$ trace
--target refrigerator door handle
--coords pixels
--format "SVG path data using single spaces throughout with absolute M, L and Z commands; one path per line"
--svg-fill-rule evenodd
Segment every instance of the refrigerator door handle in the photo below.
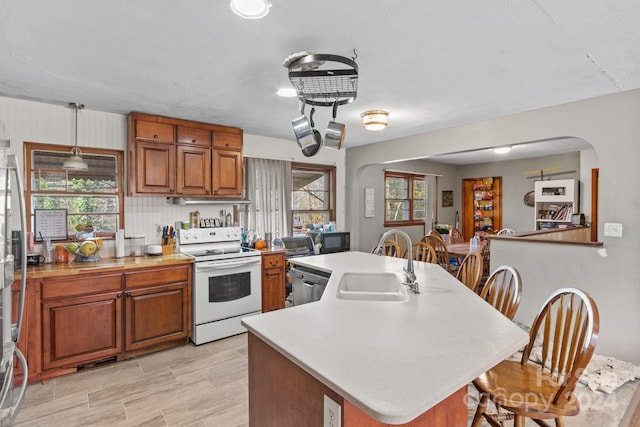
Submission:
M 19 391 L 14 389 L 12 393 L 18 393 L 17 397 L 9 395 L 8 390 L 9 388 L 13 387 L 13 364 L 11 364 L 11 373 L 7 372 L 5 379 L 5 390 L 3 390 L 2 403 L 6 405 L 5 399 L 11 399 L 11 406 L 2 408 L 0 411 L 0 419 L 3 424 L 7 421 L 11 426 L 13 423 L 13 418 L 16 414 L 17 410 L 22 402 L 25 393 L 28 380 L 28 369 L 25 357 L 19 349 L 15 346 L 14 353 L 22 368 L 22 380 Z
M 26 230 L 27 232 L 24 192 L 24 187 L 22 177 L 18 168 L 17 159 L 15 154 L 8 154 L 7 159 L 9 168 L 14 171 L 16 179 L 16 185 L 17 189 L 20 213 L 21 237 L 21 276 L 17 320 L 16 324 L 11 326 L 11 334 L 13 342 L 18 342 L 22 324 L 24 311 L 24 303 L 26 288 L 26 273 L 27 243 Z

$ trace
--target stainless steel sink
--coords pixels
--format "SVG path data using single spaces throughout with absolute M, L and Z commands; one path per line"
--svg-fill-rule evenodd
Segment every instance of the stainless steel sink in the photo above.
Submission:
M 391 301 L 401 302 L 408 300 L 408 294 L 398 275 L 393 273 L 345 273 L 342 277 L 337 289 L 337 298 L 345 300 Z

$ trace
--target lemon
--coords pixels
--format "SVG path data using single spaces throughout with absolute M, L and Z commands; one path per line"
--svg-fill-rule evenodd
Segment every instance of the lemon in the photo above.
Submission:
M 82 224 L 77 224 L 79 225 L 75 225 L 77 226 L 75 227 L 77 231 L 81 232 L 85 230 L 85 226 Z

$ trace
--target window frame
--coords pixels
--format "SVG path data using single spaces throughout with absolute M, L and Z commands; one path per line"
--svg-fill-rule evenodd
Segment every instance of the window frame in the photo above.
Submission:
M 294 171 L 305 171 L 326 173 L 328 178 L 327 190 L 329 194 L 328 207 L 326 210 L 316 210 L 312 211 L 306 210 L 295 210 L 291 207 L 291 216 L 289 221 L 292 232 L 292 235 L 295 230 L 294 225 L 294 220 L 296 212 L 328 212 L 329 221 L 336 221 L 336 166 L 329 165 L 292 162 L 291 167 L 291 179 L 293 180 Z M 293 203 L 293 192 L 295 191 L 292 187 L 291 192 L 292 192 L 291 197 Z
M 384 185 L 383 189 L 384 195 L 384 205 L 383 209 L 384 227 L 410 226 L 423 225 L 425 224 L 425 218 L 414 218 L 414 200 L 413 196 L 414 186 L 414 180 L 422 181 L 426 192 L 426 180 L 424 175 L 403 172 L 385 171 L 384 176 Z M 409 220 L 399 220 L 397 221 L 387 220 L 387 207 L 388 203 L 387 192 L 387 178 L 397 178 L 408 180 L 407 199 L 402 199 L 408 201 L 409 207 L 408 206 Z
M 29 142 L 25 141 L 23 147 L 25 202 L 25 206 L 27 218 L 27 232 L 33 232 L 33 220 L 32 195 L 46 194 L 46 192 L 33 190 L 32 174 L 34 173 L 32 156 L 34 151 L 44 151 L 69 154 L 71 153 L 71 147 L 67 145 L 52 144 L 35 142 Z M 64 191 L 55 191 L 56 194 L 75 196 L 83 196 L 92 195 L 96 196 L 107 195 L 111 197 L 115 196 L 118 198 L 119 210 L 117 218 L 119 228 L 125 228 L 124 213 L 124 151 L 120 150 L 101 148 L 87 147 L 79 146 L 80 150 L 84 154 L 112 156 L 116 158 L 117 166 L 116 178 L 118 184 L 117 191 L 109 192 L 85 192 L 81 193 Z M 115 238 L 115 233 L 105 233 L 96 233 L 96 237 L 108 238 Z M 74 233 L 70 230 L 68 230 L 66 241 L 75 241 Z

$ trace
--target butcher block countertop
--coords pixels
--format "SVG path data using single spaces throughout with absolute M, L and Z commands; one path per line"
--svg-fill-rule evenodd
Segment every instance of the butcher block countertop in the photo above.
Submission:
M 66 276 L 91 273 L 92 272 L 103 272 L 116 270 L 120 271 L 124 270 L 185 264 L 193 263 L 193 258 L 187 256 L 182 254 L 172 254 L 170 255 L 130 257 L 118 258 L 105 258 L 98 262 L 89 262 L 79 263 L 75 262 L 67 263 L 63 263 L 43 264 L 39 266 L 27 266 L 27 279 L 37 279 L 45 277 Z M 20 277 L 20 270 L 16 270 L 16 279 Z
M 344 273 L 402 273 L 406 260 L 357 252 L 348 252 L 295 258 L 292 263 L 333 273 L 320 301 L 245 318 L 242 322 L 247 329 L 311 375 L 378 421 L 391 424 L 401 424 L 411 421 L 468 384 L 479 375 L 514 353 L 528 342 L 527 334 L 436 264 L 415 262 L 414 267 L 421 294 L 409 293 L 408 301 L 365 301 L 338 299 L 338 285 Z

